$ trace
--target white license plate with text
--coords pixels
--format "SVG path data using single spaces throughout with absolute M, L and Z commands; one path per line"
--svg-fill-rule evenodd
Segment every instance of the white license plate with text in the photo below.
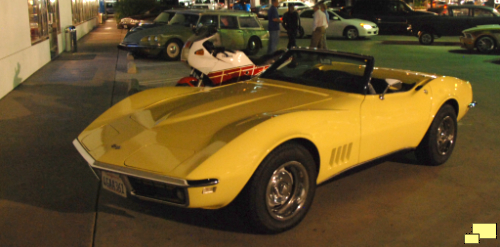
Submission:
M 127 193 L 125 185 L 123 181 L 119 175 L 117 174 L 102 171 L 102 177 L 101 175 L 102 180 L 102 184 L 103 188 L 121 196 L 126 198 L 127 197 Z

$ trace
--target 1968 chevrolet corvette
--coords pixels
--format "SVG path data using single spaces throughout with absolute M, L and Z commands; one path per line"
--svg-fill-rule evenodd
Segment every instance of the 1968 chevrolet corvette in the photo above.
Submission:
M 94 121 L 72 142 L 89 164 L 96 176 L 102 180 L 102 187 L 124 197 L 131 196 L 183 207 L 215 209 L 226 206 L 240 194 L 248 220 L 259 230 L 273 233 L 287 230 L 300 222 L 309 209 L 314 197 L 316 185 L 350 168 L 400 150 L 413 149 L 420 162 L 429 165 L 439 165 L 447 161 L 453 151 L 457 135 L 457 123 L 474 104 L 470 82 L 452 77 L 374 67 L 374 57 L 333 51 L 319 51 L 299 48 L 290 50 L 259 77 L 251 80 L 214 88 L 191 88 L 177 87 L 152 89 L 130 96 L 109 109 Z

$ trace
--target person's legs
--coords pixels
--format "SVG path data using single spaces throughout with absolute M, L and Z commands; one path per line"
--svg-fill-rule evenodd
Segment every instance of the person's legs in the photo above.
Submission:
M 276 51 L 279 39 L 279 32 L 281 31 L 277 30 L 279 31 L 269 31 L 270 36 L 269 38 L 268 45 L 268 49 L 267 54 L 272 54 Z
M 322 40 L 322 49 L 328 49 L 328 47 L 326 41 L 326 29 L 322 29 L 324 30 Z
M 292 32 L 291 36 L 289 36 L 290 41 L 289 42 L 289 46 L 290 44 L 289 50 L 291 47 L 295 47 L 297 46 L 296 43 L 296 38 L 297 32 L 295 31 L 296 32 Z
M 320 48 L 319 46 L 322 38 L 322 34 L 320 26 L 313 31 L 311 39 L 310 48 Z

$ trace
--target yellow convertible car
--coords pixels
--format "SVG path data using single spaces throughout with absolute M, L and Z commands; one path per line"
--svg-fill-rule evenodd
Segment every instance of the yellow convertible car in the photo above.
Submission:
M 426 165 L 438 165 L 446 162 L 454 148 L 457 135 L 457 123 L 474 104 L 470 82 L 452 77 L 374 67 L 374 57 L 347 53 L 296 48 L 288 51 L 258 78 L 214 88 L 195 88 L 173 87 L 152 89 L 130 96 L 109 109 L 94 121 L 72 143 L 86 160 L 97 177 L 102 180 L 102 187 L 124 197 L 136 197 L 183 207 L 214 209 L 224 207 L 237 198 L 242 198 L 242 212 L 258 230 L 273 233 L 286 230 L 301 222 L 311 205 L 317 185 L 350 168 L 401 150 L 414 149 L 419 160 Z

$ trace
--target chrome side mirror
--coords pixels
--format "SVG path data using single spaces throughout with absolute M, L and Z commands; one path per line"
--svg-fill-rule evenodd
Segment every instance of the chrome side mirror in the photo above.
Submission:
M 386 83 L 388 84 L 384 91 L 379 97 L 380 100 L 384 100 L 385 98 L 385 94 L 386 94 L 388 90 L 395 91 L 401 90 L 402 88 L 402 81 L 395 79 L 385 79 Z

